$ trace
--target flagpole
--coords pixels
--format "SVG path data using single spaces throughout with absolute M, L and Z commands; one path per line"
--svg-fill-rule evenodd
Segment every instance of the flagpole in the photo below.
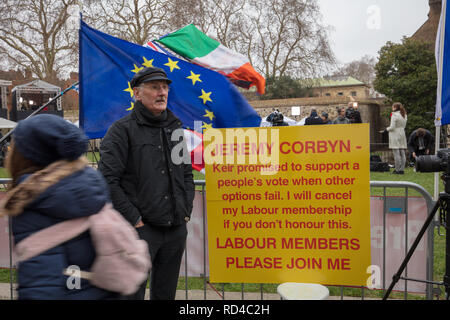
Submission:
M 440 131 L 442 123 L 441 123 L 443 115 L 442 114 L 442 86 L 443 64 L 443 60 L 445 44 L 445 37 L 446 11 L 447 1 L 443 0 L 442 3 L 441 14 L 438 31 L 438 36 L 436 40 L 438 48 L 438 53 L 436 62 L 438 67 L 438 76 L 436 110 L 440 110 L 440 114 L 437 114 L 435 118 L 438 123 L 436 124 L 435 141 L 435 155 L 439 149 L 440 145 Z M 439 173 L 435 171 L 434 178 L 434 200 L 437 201 L 439 196 Z
M 434 193 L 433 197 L 435 201 L 437 201 L 439 196 L 439 172 L 435 172 L 434 175 Z M 435 141 L 435 154 L 436 154 L 439 148 L 440 144 L 440 132 L 441 126 L 436 126 Z
M 59 98 L 63 96 L 66 92 L 75 88 L 79 83 L 79 80 L 72 85 L 72 86 L 67 88 L 56 96 L 40 107 L 32 113 L 27 117 L 24 119 L 27 119 L 33 116 L 38 113 L 50 104 Z M 0 139 L 0 145 L 6 139 L 14 132 L 15 128 L 14 128 L 6 134 L 1 138 Z

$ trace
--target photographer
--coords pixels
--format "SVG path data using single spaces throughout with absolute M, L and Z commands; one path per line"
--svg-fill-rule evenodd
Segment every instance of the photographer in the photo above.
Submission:
M 284 121 L 284 116 L 277 110 L 274 111 L 274 112 L 270 114 L 267 118 L 267 122 L 271 123 L 272 126 L 289 126 L 289 124 L 288 123 Z
M 362 123 L 361 117 L 360 113 L 358 109 L 358 103 L 356 102 L 349 102 L 348 107 L 345 114 L 346 118 L 348 118 L 352 124 L 355 123 Z
M 329 116 L 327 112 L 322 112 L 320 118 L 321 116 L 321 118 L 323 122 L 323 124 L 332 124 L 332 122 L 330 118 L 329 120 Z
M 317 125 L 324 124 L 324 123 L 321 117 L 318 116 L 316 109 L 312 108 L 311 111 L 310 115 L 305 121 L 305 125 Z
M 430 131 L 423 128 L 419 128 L 414 131 L 410 134 L 408 141 L 408 149 L 410 153 L 410 162 L 413 167 L 417 156 L 424 155 L 429 155 L 433 153 L 434 138 Z

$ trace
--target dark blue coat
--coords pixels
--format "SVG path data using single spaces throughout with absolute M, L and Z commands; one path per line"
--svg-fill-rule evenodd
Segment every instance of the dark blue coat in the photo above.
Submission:
M 68 280 L 68 276 L 62 274 L 62 270 L 72 265 L 77 266 L 83 271 L 89 271 L 95 257 L 95 251 L 88 231 L 83 234 L 45 252 L 40 255 L 20 263 L 18 267 L 18 289 L 19 299 L 111 299 L 116 298 L 117 294 L 106 291 L 91 285 L 88 280 L 82 279 L 78 289 L 72 287 L 77 282 Z M 91 215 L 99 212 L 106 202 L 110 201 L 107 185 L 100 173 L 90 167 L 73 173 L 50 187 L 24 208 L 23 212 L 13 218 L 13 233 L 16 244 L 33 233 L 62 221 Z M 18 181 L 23 181 L 25 176 Z

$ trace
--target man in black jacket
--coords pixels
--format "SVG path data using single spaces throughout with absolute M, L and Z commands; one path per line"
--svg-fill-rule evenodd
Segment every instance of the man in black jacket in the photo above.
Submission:
M 419 128 L 414 130 L 409 137 L 408 142 L 408 149 L 410 153 L 410 165 L 414 165 L 417 156 L 433 154 L 434 141 L 435 141 L 434 137 L 431 132 L 423 128 Z
M 362 123 L 362 121 L 360 113 L 358 109 L 358 103 L 354 102 L 349 102 L 348 105 L 348 107 L 345 114 L 345 117 L 350 120 L 350 123 Z
M 172 150 L 178 143 L 185 143 L 182 138 L 172 142 L 173 131 L 181 130 L 181 122 L 167 107 L 170 80 L 162 69 L 150 67 L 138 72 L 130 82 L 136 101 L 132 112 L 111 125 L 101 144 L 99 168 L 109 184 L 113 205 L 136 229 L 140 237 L 147 241 L 153 266 L 150 277 L 150 300 L 171 300 L 175 297 L 181 261 L 185 246 L 187 234 L 186 224 L 190 218 L 195 190 L 191 164 L 175 161 L 181 155 L 176 152 L 172 155 Z M 126 298 L 133 299 L 144 299 L 147 280 L 135 295 Z
M 318 116 L 316 109 L 312 108 L 311 111 L 310 115 L 305 121 L 305 125 L 317 125 L 324 124 L 322 118 Z

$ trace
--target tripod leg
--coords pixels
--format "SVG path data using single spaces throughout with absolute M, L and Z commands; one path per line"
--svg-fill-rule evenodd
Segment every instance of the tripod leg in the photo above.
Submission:
M 447 206 L 445 214 L 445 218 L 444 225 L 446 232 L 446 249 L 445 258 L 446 256 L 445 265 L 446 270 L 445 272 L 443 281 L 446 294 L 446 299 L 449 300 L 450 296 L 450 228 L 449 224 L 450 212 L 450 208 Z
M 393 288 L 399 280 L 402 274 L 414 252 L 433 219 L 435 214 L 440 206 L 440 197 L 428 216 L 416 238 L 414 242 L 408 252 L 399 269 L 395 275 L 393 276 L 393 280 L 385 294 L 382 300 L 386 300 L 389 296 Z

